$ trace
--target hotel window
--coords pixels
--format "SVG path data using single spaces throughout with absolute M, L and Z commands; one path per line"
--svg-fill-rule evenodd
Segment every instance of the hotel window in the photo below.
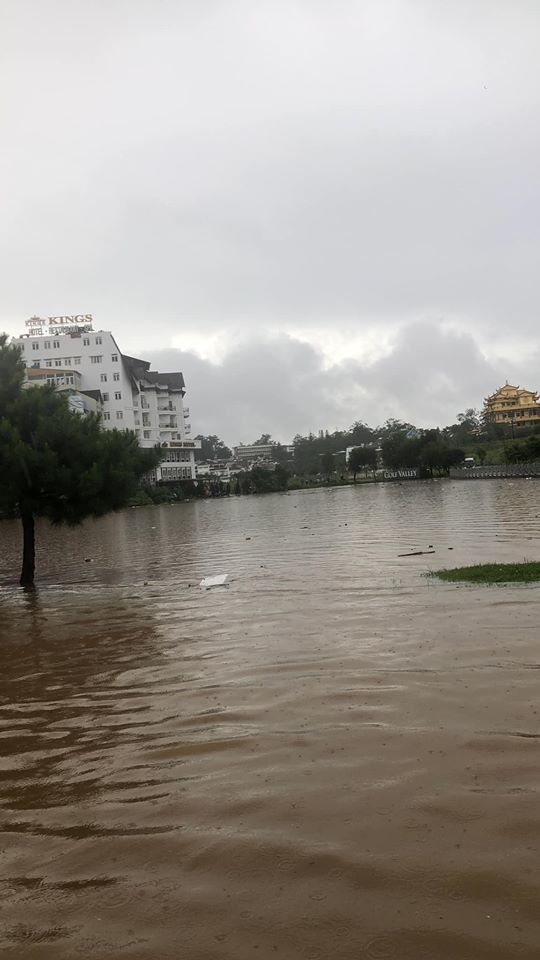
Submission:
M 38 350 L 39 348 L 39 343 L 33 342 L 32 345 L 32 349 L 34 350 Z
M 56 368 L 57 367 L 61 367 L 62 365 L 62 361 L 61 359 L 59 360 L 55 360 L 54 364 Z
M 48 367 L 52 367 L 52 361 L 50 360 L 46 360 L 45 362 L 45 366 Z
M 118 373 L 114 373 L 113 376 L 113 380 L 115 381 L 119 381 L 120 379 L 120 374 Z
M 49 341 L 45 341 L 44 344 L 44 348 L 46 349 L 50 349 L 51 347 L 51 342 Z
M 71 366 L 72 360 L 72 358 L 64 358 L 64 365 L 68 367 Z
M 53 343 L 53 347 L 56 349 L 59 349 L 60 347 L 60 342 L 59 340 L 55 340 Z
M 112 354 L 111 357 L 112 362 L 118 362 L 118 354 Z
M 101 345 L 102 343 L 102 338 L 100 337 L 96 337 L 95 340 L 95 344 L 97 345 Z
M 144 439 L 150 439 L 151 433 L 149 430 L 145 430 L 143 433 Z
M 114 395 L 115 396 L 115 400 L 121 400 L 122 397 L 121 392 L 116 391 Z
M 103 420 L 110 420 L 110 414 L 109 412 L 105 412 L 104 414 L 103 412 Z
M 105 392 L 102 396 L 103 396 L 103 401 L 105 402 L 109 401 L 109 393 Z
M 119 419 L 123 419 L 123 411 L 117 411 L 116 414 L 116 418 Z
M 90 341 L 89 338 L 83 338 L 83 345 L 86 346 L 90 345 Z
M 107 382 L 107 374 L 101 374 L 100 377 L 101 382 Z
M 90 359 L 92 364 L 95 364 L 102 363 L 103 358 L 101 354 L 97 356 L 91 356 Z
M 74 365 L 80 365 L 81 363 L 81 357 L 75 357 L 74 360 Z

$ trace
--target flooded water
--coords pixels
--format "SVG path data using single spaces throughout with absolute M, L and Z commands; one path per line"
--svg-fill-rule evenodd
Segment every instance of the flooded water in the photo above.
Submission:
M 0 889 L 1 956 L 44 960 L 169 960 L 268 960 L 535 960 L 539 957 L 540 587 L 459 587 L 423 577 L 428 569 L 479 561 L 540 559 L 540 482 L 520 480 L 384 485 L 133 509 L 71 531 L 39 526 L 39 590 L 26 595 L 15 586 L 20 544 L 18 527 L 0 523 Z M 203 576 L 228 572 L 230 586 L 204 592 L 196 585 Z M 436 554 L 398 559 L 398 554 L 432 546 Z

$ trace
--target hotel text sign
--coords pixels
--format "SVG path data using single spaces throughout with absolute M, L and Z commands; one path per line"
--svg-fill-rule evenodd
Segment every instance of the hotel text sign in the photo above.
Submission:
M 80 315 L 71 315 L 51 316 L 47 318 L 41 318 L 37 316 L 33 316 L 25 322 L 26 327 L 29 328 L 29 334 L 35 336 L 59 333 L 74 332 L 83 329 L 88 329 L 94 323 L 92 314 Z

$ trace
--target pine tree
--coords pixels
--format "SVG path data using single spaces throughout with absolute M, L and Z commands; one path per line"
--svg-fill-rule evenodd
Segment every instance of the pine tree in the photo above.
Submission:
M 0 421 L 5 417 L 20 393 L 25 376 L 25 369 L 20 350 L 15 344 L 8 345 L 8 338 L 6 334 L 0 334 Z
M 0 511 L 20 517 L 23 529 L 23 558 L 20 582 L 22 586 L 33 586 L 35 569 L 35 517 L 44 517 L 54 524 L 77 525 L 90 516 L 97 517 L 125 506 L 139 479 L 159 462 L 158 449 L 142 450 L 133 431 L 101 430 L 99 417 L 92 414 L 83 417 L 69 409 L 67 399 L 48 385 L 22 390 L 25 369 L 18 348 L 8 344 L 5 335 L 0 335 Z

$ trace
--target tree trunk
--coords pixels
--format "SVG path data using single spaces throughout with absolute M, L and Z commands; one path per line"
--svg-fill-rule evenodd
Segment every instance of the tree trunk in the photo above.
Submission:
M 20 585 L 24 587 L 31 587 L 34 585 L 35 563 L 35 533 L 34 516 L 30 511 L 22 510 L 21 517 L 23 529 L 23 557 L 20 581 Z

